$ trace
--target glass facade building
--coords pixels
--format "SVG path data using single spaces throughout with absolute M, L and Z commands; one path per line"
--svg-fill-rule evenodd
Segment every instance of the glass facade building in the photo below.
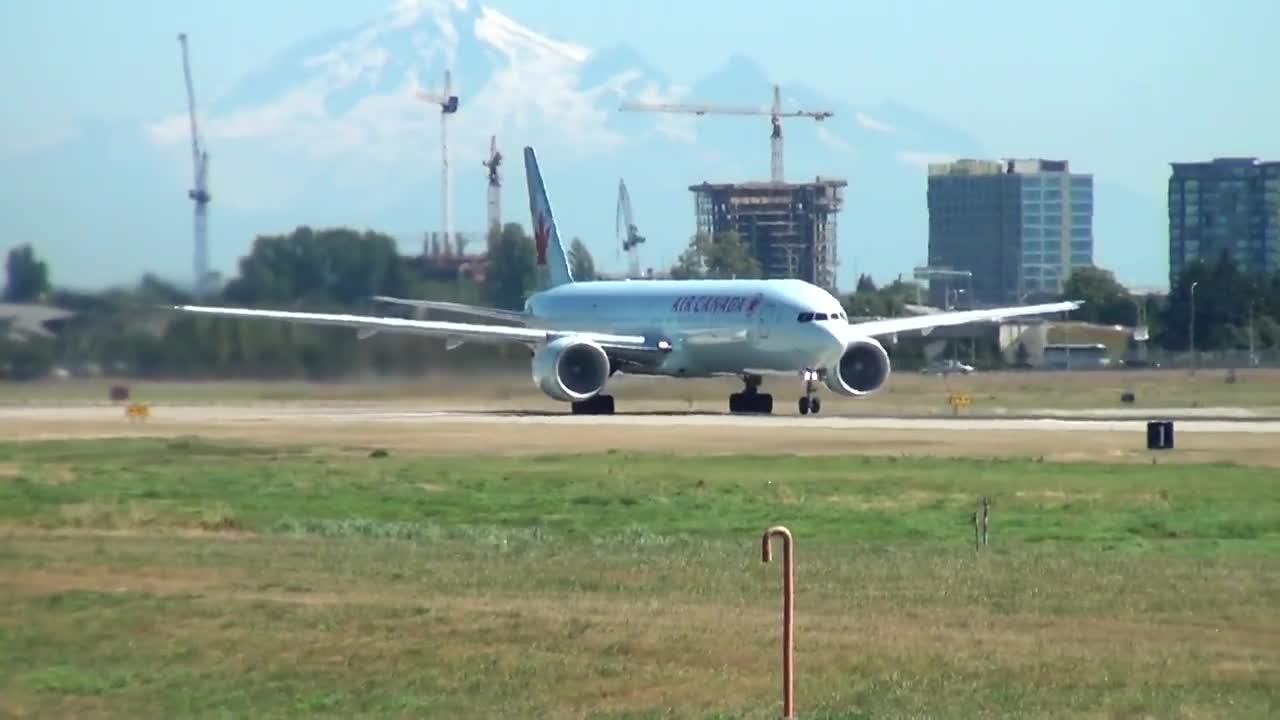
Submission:
M 1032 159 L 995 161 L 966 160 L 929 166 L 929 267 L 971 271 L 974 302 L 990 304 L 1017 302 L 1060 293 L 1074 268 L 1093 265 L 1093 176 L 1071 172 L 1066 161 Z M 935 297 L 931 288 L 931 302 L 946 307 L 946 298 Z
M 1198 260 L 1214 263 L 1225 254 L 1242 272 L 1271 274 L 1280 271 L 1280 162 L 1260 162 L 1255 158 L 1217 158 L 1207 162 L 1173 163 L 1168 194 L 1170 287 L 1174 286 L 1188 265 Z

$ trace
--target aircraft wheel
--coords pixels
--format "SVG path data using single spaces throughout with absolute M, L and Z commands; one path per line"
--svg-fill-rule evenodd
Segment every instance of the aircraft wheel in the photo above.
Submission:
M 798 410 L 801 415 L 807 415 L 810 410 L 810 399 L 807 397 L 800 397 L 798 403 Z
M 572 404 L 572 414 L 599 415 L 599 414 L 610 415 L 614 414 L 615 408 L 614 398 L 610 395 L 597 395 L 587 400 L 574 402 Z
M 729 412 L 735 414 L 743 412 L 744 400 L 744 395 L 740 393 L 734 393 L 729 396 Z
M 812 414 L 819 414 L 821 407 L 821 402 L 819 398 L 815 397 L 810 400 L 810 410 Z
M 758 394 L 755 399 L 753 410 L 758 413 L 763 414 L 771 414 L 773 407 L 773 399 L 771 394 Z

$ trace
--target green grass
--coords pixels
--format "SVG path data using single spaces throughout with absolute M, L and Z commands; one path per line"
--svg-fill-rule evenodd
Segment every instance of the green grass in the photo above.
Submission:
M 775 717 L 777 713 L 778 571 L 760 562 L 760 533 L 770 524 L 785 523 L 798 538 L 797 698 L 802 717 L 1268 717 L 1280 707 L 1280 500 L 1273 474 L 1256 468 L 843 457 L 680 457 L 620 453 L 468 458 L 242 446 L 187 439 L 0 444 L 0 716 L 151 717 Z M 975 554 L 970 514 L 980 494 L 993 499 L 992 547 Z
M 536 532 L 557 540 L 610 537 L 632 532 L 712 538 L 738 537 L 785 518 L 795 532 L 826 542 L 946 542 L 965 537 L 977 497 L 992 496 L 998 536 L 1008 542 L 1094 542 L 1117 547 L 1159 544 L 1206 551 L 1238 541 L 1249 551 L 1280 552 L 1280 499 L 1273 469 L 1240 466 L 1061 464 L 1006 459 L 940 461 L 846 456 L 750 456 L 669 458 L 652 454 L 546 455 L 535 457 L 368 457 L 368 452 L 314 453 L 176 439 L 59 442 L 0 446 L 0 463 L 10 467 L 8 481 L 0 485 L 0 521 L 50 527 L 195 527 L 409 538 L 468 533 L 475 527 Z

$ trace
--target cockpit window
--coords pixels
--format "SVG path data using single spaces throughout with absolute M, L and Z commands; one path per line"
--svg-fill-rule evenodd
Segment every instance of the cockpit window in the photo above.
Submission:
M 804 323 L 805 322 L 811 322 L 814 318 L 814 314 L 810 312 L 801 312 L 798 316 L 798 322 Z
M 827 313 L 814 313 L 813 318 L 816 321 L 820 321 L 828 319 Z

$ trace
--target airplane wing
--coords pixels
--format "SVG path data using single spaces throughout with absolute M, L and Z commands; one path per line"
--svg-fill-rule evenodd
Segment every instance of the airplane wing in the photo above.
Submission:
M 374 296 L 373 299 L 380 302 L 403 305 L 422 309 L 446 311 L 460 314 L 518 323 L 525 326 L 530 318 L 527 313 L 470 305 L 462 303 L 398 298 L 386 296 Z
M 928 315 L 883 319 L 850 324 L 850 328 L 853 332 L 870 337 L 896 334 L 919 330 L 925 334 L 937 327 L 952 326 L 983 322 L 997 322 L 1013 317 L 1054 313 L 1074 310 L 1084 303 L 1077 301 L 1067 301 L 1056 303 L 940 313 Z
M 532 347 L 566 336 L 580 337 L 598 344 L 607 351 L 616 352 L 629 358 L 648 356 L 669 352 L 671 348 L 669 341 L 638 336 L 489 325 L 384 317 L 204 306 L 179 305 L 172 308 L 181 312 L 226 317 L 272 319 L 306 324 L 348 327 L 355 329 L 362 340 L 380 332 L 415 334 L 446 338 L 448 348 L 452 348 L 464 342 L 519 342 Z

